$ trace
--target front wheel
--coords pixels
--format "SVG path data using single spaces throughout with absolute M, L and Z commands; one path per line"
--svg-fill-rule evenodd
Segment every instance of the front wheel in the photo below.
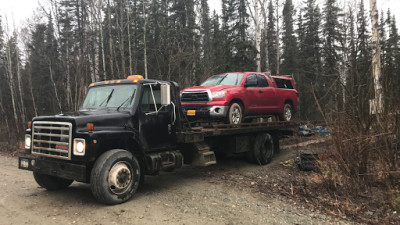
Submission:
M 282 112 L 283 113 L 279 115 L 280 122 L 281 121 L 289 121 L 293 119 L 293 113 L 292 106 L 290 104 L 286 103 L 285 102 Z
M 117 150 L 111 150 L 103 154 L 97 159 L 91 172 L 91 189 L 94 196 L 100 202 L 107 204 L 117 204 L 122 203 L 130 199 L 135 193 L 138 188 L 140 179 L 141 177 L 140 166 L 135 156 L 131 153 L 125 150 L 115 149 Z
M 237 103 L 234 103 L 230 105 L 227 117 L 227 123 L 232 124 L 240 124 L 242 121 L 243 115 L 243 111 L 241 105 Z
M 65 179 L 49 175 L 43 174 L 37 172 L 33 172 L 33 175 L 36 182 L 42 187 L 50 191 L 65 189 L 66 188 L 72 184 L 73 180 Z

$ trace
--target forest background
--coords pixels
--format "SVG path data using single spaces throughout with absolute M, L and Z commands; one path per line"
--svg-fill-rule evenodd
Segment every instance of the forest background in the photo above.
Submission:
M 369 114 L 369 99 L 374 98 L 371 63 L 373 43 L 371 37 L 371 25 L 368 6 L 361 0 L 338 1 L 334 0 L 304 0 L 295 8 L 292 0 L 221 0 L 221 12 L 211 11 L 206 0 L 49 0 L 37 9 L 33 18 L 26 25 L 10 25 L 9 20 L 0 19 L 0 140 L 12 143 L 23 138 L 26 122 L 36 115 L 48 115 L 77 110 L 90 83 L 103 80 L 121 79 L 130 74 L 142 74 L 148 78 L 177 81 L 181 88 L 198 84 L 211 75 L 231 71 L 261 71 L 273 74 L 294 74 L 300 98 L 300 107 L 296 117 L 302 120 L 335 120 L 344 114 L 366 119 Z M 396 19 L 389 9 L 379 11 L 379 19 L 382 83 L 386 102 L 393 102 L 400 93 L 400 60 L 399 37 Z M 386 111 L 396 104 L 386 104 Z

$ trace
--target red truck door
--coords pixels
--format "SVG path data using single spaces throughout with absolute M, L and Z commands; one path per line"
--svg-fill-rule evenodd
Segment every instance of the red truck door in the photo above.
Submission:
M 248 74 L 244 83 L 246 94 L 245 93 L 247 105 L 246 114 L 259 114 L 262 107 L 262 98 L 263 92 L 259 86 L 258 88 L 258 82 L 257 75 L 255 74 Z
M 270 112 L 271 110 L 276 109 L 278 104 L 276 91 L 272 84 L 273 83 L 268 82 L 268 80 L 266 76 L 262 74 L 257 74 L 258 84 L 259 88 L 260 88 L 259 92 L 261 92 L 261 96 L 260 103 L 261 112 L 266 112 L 266 111 Z

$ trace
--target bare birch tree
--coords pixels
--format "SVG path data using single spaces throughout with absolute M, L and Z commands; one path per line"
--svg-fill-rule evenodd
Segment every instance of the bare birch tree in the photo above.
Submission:
M 379 21 L 378 16 L 377 5 L 376 0 L 370 0 L 370 14 L 372 26 L 372 57 L 373 55 L 372 62 L 372 70 L 374 85 L 375 99 L 370 102 L 371 112 L 372 114 L 377 113 L 381 113 L 383 109 L 383 93 L 381 81 L 381 64 L 380 50 L 379 27 Z

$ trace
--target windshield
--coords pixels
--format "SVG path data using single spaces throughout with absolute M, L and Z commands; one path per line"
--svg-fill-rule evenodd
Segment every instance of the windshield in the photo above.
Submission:
M 134 102 L 134 97 L 136 92 L 137 86 L 136 84 L 119 84 L 121 85 L 98 86 L 90 88 L 81 107 L 81 110 L 90 109 L 95 109 L 103 107 L 112 108 L 114 107 L 118 109 L 123 108 L 131 108 Z
M 243 77 L 243 74 L 241 73 L 227 73 L 229 74 L 225 74 L 213 76 L 211 77 L 201 84 L 201 86 L 222 85 L 239 85 Z

